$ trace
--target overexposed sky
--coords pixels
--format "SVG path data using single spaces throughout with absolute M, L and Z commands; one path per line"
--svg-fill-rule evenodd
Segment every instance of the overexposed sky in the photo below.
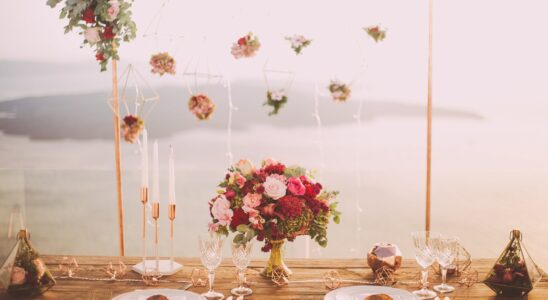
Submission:
M 333 77 L 347 81 L 358 80 L 355 92 L 366 91 L 369 96 L 420 99 L 425 97 L 427 50 L 427 0 L 396 0 L 386 1 L 356 0 L 334 1 L 291 0 L 271 1 L 192 1 L 172 0 L 167 2 L 158 28 L 159 38 L 142 38 L 147 26 L 156 27 L 154 21 L 163 1 L 141 0 L 135 1 L 133 11 L 139 30 L 138 39 L 121 47 L 122 64 L 146 62 L 152 53 L 166 50 L 176 55 L 180 70 L 188 61 L 198 57 L 207 57 L 213 69 L 231 78 L 250 78 L 262 80 L 261 68 L 268 61 L 268 67 L 285 69 L 289 67 L 297 73 L 297 80 L 326 82 Z M 450 105 L 463 101 L 473 109 L 478 99 L 490 99 L 505 103 L 545 101 L 548 93 L 544 87 L 548 81 L 547 0 L 478 0 L 442 1 L 436 0 L 434 14 L 434 88 L 435 98 Z M 49 9 L 44 0 L 1 0 L 0 5 L 0 37 L 3 42 L 0 48 L 0 60 L 23 60 L 53 62 L 73 62 L 94 61 L 94 55 L 89 48 L 80 49 L 81 37 L 77 33 L 63 34 L 63 27 L 67 21 L 58 19 L 58 10 Z M 230 44 L 249 31 L 257 33 L 263 45 L 258 55 L 251 59 L 234 60 L 230 55 Z M 296 57 L 283 37 L 295 33 L 302 34 L 313 39 L 312 45 L 303 51 L 304 55 Z M 380 24 L 388 28 L 387 40 L 376 45 L 363 31 L 362 26 Z M 169 41 L 169 35 L 185 37 Z M 181 78 L 164 80 L 178 83 Z M 365 71 L 361 66 L 366 61 Z

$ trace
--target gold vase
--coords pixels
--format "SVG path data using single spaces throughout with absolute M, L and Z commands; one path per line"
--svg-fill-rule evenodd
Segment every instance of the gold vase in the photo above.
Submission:
M 261 275 L 268 278 L 272 278 L 273 271 L 276 270 L 283 272 L 286 277 L 291 276 L 292 272 L 286 265 L 284 261 L 284 248 L 285 240 L 277 240 L 271 241 L 272 247 L 269 259 L 265 268 L 261 271 Z

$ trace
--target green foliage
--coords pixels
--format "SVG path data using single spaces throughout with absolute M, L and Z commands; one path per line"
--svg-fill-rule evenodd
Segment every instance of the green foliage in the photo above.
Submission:
M 298 177 L 307 175 L 307 170 L 301 167 L 297 166 L 289 166 L 291 167 L 286 167 L 284 174 L 287 177 Z
M 111 6 L 108 0 L 64 0 L 65 6 L 61 8 L 59 18 L 68 20 L 67 24 L 64 28 L 65 35 L 75 29 L 80 29 L 79 34 L 83 36 L 86 29 L 93 28 L 98 28 L 100 32 L 101 38 L 99 42 L 91 44 L 84 39 L 82 47 L 88 45 L 93 48 L 99 62 L 102 71 L 106 71 L 109 60 L 119 60 L 118 49 L 121 42 L 129 42 L 135 38 L 137 29 L 135 23 L 132 19 L 131 7 L 133 0 L 118 0 L 119 6 L 119 12 L 114 20 L 109 20 L 108 10 Z M 93 23 L 86 23 L 83 19 L 83 14 L 89 8 L 93 10 L 95 17 Z M 103 35 L 107 27 L 112 27 L 112 31 L 116 36 L 111 39 L 106 39 Z M 47 5 L 54 9 L 63 0 L 47 0 Z
M 275 100 L 273 99 L 270 91 L 268 91 L 267 94 L 267 101 L 262 105 L 265 106 L 269 106 L 273 107 L 273 110 L 267 114 L 270 116 L 278 114 L 279 110 L 288 102 L 288 97 L 284 95 L 281 100 Z

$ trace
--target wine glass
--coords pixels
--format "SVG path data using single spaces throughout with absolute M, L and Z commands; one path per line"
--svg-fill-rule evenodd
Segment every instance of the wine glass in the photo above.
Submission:
M 231 293 L 236 296 L 246 296 L 252 294 L 252 290 L 249 288 L 244 286 L 245 278 L 245 271 L 248 266 L 250 262 L 250 254 L 252 250 L 252 241 L 249 241 L 245 243 L 232 243 L 232 260 L 234 264 L 238 270 L 239 287 L 231 289 Z
M 442 275 L 442 284 L 435 286 L 434 290 L 445 293 L 449 293 L 455 290 L 454 287 L 446 284 L 446 280 L 447 270 L 452 264 L 457 255 L 457 251 L 458 239 L 451 237 L 439 236 L 432 239 L 432 243 L 433 249 L 436 259 L 440 266 Z
M 428 231 L 422 231 L 418 232 L 413 232 L 412 236 L 414 244 L 415 253 L 415 257 L 417 262 L 422 268 L 421 273 L 421 277 L 422 289 L 412 292 L 421 299 L 430 299 L 436 297 L 437 294 L 427 288 L 428 278 L 428 269 L 434 262 L 436 258 L 433 253 L 431 246 L 431 235 L 433 234 Z
M 201 294 L 207 299 L 223 299 L 224 295 L 221 293 L 213 291 L 214 277 L 214 272 L 216 268 L 220 265 L 222 258 L 222 251 L 223 239 L 218 235 L 213 233 L 207 234 L 209 235 L 199 237 L 200 258 L 202 263 L 208 270 L 209 288 L 208 292 Z

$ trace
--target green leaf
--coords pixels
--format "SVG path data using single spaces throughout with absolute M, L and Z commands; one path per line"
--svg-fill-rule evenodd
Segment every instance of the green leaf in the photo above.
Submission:
M 244 224 L 241 224 L 237 226 L 237 231 L 243 233 L 247 232 L 248 230 L 249 232 L 249 226 Z

